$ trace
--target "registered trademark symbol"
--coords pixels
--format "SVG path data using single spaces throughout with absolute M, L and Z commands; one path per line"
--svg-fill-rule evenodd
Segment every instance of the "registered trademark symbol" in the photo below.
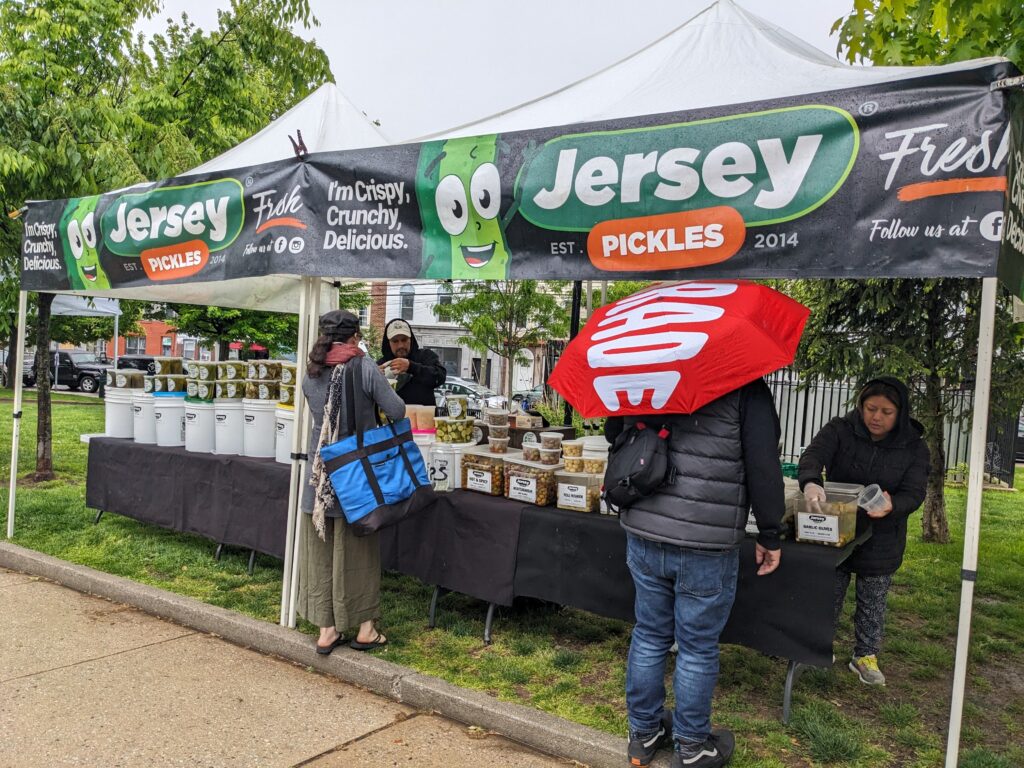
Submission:
M 863 116 L 870 116 L 874 114 L 878 111 L 878 103 L 874 101 L 868 101 L 861 104 L 858 109 L 859 113 Z
M 254 181 L 253 177 L 251 175 L 246 177 L 245 182 L 245 186 L 248 187 L 253 185 Z

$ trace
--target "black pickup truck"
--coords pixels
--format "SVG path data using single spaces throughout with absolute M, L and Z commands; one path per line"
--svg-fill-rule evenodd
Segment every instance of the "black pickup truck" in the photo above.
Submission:
M 93 353 L 81 350 L 62 350 L 51 353 L 50 368 L 51 384 L 55 381 L 57 385 L 66 385 L 71 389 L 91 393 L 96 392 L 105 378 L 107 369 L 111 367 L 108 363 L 104 363 Z M 34 386 L 36 382 L 36 374 L 33 360 L 27 360 L 23 370 L 23 381 L 26 386 Z

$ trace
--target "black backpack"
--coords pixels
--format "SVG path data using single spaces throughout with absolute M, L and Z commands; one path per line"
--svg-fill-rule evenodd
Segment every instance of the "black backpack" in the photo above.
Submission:
M 666 427 L 654 428 L 639 421 L 619 433 L 610 449 L 604 482 L 603 494 L 610 510 L 616 512 L 629 507 L 641 498 L 648 496 L 660 487 L 673 473 L 670 467 L 668 448 L 670 433 Z

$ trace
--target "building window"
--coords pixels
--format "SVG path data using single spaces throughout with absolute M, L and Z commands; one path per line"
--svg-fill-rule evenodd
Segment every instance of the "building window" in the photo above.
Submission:
M 461 349 L 449 347 L 428 347 L 426 348 L 438 355 L 439 360 L 446 370 L 449 376 L 461 376 Z
M 363 328 L 367 326 L 369 322 L 369 307 L 363 307 L 358 310 L 359 325 Z
M 194 339 L 187 339 L 182 342 L 183 354 L 183 358 L 191 360 L 196 358 L 196 343 Z
M 172 352 L 173 348 L 173 344 L 171 336 L 161 336 L 161 354 L 164 356 L 170 356 Z
M 446 281 L 439 284 L 437 288 L 437 302 L 436 306 L 451 305 L 453 299 L 451 283 Z M 435 315 L 438 314 L 435 306 Z
M 403 284 L 400 290 L 400 315 L 401 319 L 412 322 L 413 318 L 415 295 L 415 289 L 413 285 L 409 284 Z
M 126 336 L 125 354 L 145 354 L 145 337 L 141 336 Z

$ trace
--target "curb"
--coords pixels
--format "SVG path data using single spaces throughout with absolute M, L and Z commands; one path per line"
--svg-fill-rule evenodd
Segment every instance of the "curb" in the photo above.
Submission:
M 262 653 L 277 656 L 418 709 L 437 712 L 442 716 L 491 731 L 537 750 L 595 768 L 620 768 L 626 760 L 624 739 L 522 705 L 502 701 L 483 693 L 460 688 L 438 678 L 344 647 L 325 657 L 312 653 L 310 638 L 296 631 L 153 587 L 72 563 L 6 542 L 0 542 L 0 567 L 48 579 L 66 587 L 123 604 Z

